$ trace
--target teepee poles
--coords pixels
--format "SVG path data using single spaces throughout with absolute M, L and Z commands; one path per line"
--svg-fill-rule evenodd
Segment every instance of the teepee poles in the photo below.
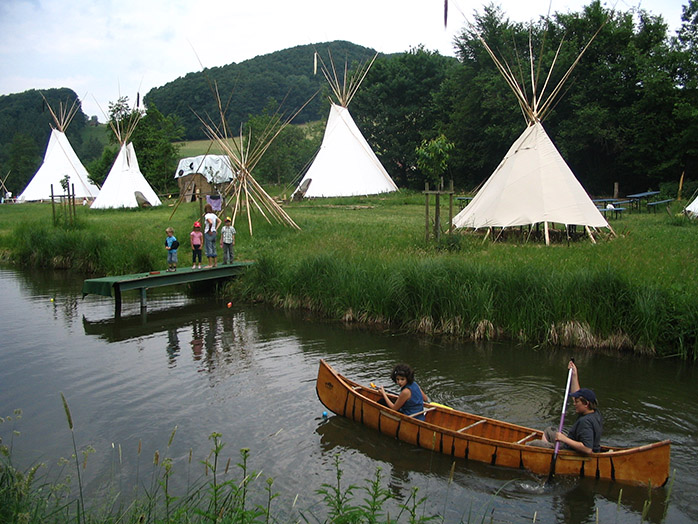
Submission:
M 321 70 L 339 104 L 346 108 L 350 103 L 369 71 L 377 57 L 378 53 L 369 61 L 359 65 L 352 75 L 348 73 L 348 64 L 345 62 L 343 74 L 341 81 L 338 74 L 330 51 L 328 49 L 328 54 L 331 68 L 327 67 L 318 52 L 315 52 L 314 64 L 317 64 L 318 59 L 320 62 Z
M 540 62 L 537 74 L 535 70 L 532 37 L 532 33 L 529 32 L 529 70 L 532 92 L 530 101 L 526 95 L 524 81 L 519 82 L 506 60 L 499 58 L 487 43 L 479 32 L 473 31 L 493 61 L 496 67 L 514 93 L 529 124 L 538 121 L 542 121 L 554 105 L 560 92 L 584 54 L 608 21 L 608 17 L 592 36 L 555 86 L 546 97 L 546 91 L 550 82 L 552 73 L 555 68 L 564 40 L 562 39 L 556 51 L 542 87 L 538 91 L 538 78 L 540 74 Z
M 273 142 L 283 130 L 312 99 L 314 95 L 299 109 L 285 120 L 278 112 L 273 115 L 259 136 L 253 135 L 251 128 L 245 133 L 241 127 L 238 140 L 231 136 L 226 118 L 227 103 L 224 109 L 216 83 L 212 86 L 219 110 L 220 124 L 216 124 L 197 115 L 202 123 L 205 132 L 211 140 L 215 142 L 229 159 L 237 174 L 223 196 L 227 197 L 232 191 L 232 197 L 235 202 L 232 219 L 234 224 L 242 205 L 246 206 L 246 213 L 250 235 L 253 234 L 251 210 L 254 207 L 268 223 L 275 221 L 299 230 L 301 229 L 293 220 L 253 177 L 252 172 Z
M 52 117 L 55 123 L 57 130 L 64 133 L 80 107 L 79 97 L 75 99 L 70 106 L 59 101 L 57 112 L 53 109 L 46 98 L 43 93 L 40 93 L 42 98 Z

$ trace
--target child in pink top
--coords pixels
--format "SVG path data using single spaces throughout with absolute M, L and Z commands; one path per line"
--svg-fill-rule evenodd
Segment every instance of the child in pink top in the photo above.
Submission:
M 192 250 L 192 256 L 193 264 L 192 269 L 201 269 L 202 253 L 203 238 L 203 234 L 201 230 L 201 225 L 198 221 L 193 224 L 193 230 L 190 234 L 190 238 Z M 197 258 L 198 260 L 198 266 L 197 263 Z

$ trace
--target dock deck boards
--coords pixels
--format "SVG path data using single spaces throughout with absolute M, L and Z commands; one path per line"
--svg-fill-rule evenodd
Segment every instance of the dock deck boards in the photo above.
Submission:
M 83 297 L 89 294 L 95 294 L 110 297 L 115 296 L 115 291 L 117 287 L 122 291 L 145 288 L 149 288 L 230 277 L 238 275 L 255 262 L 247 261 L 241 261 L 226 265 L 222 265 L 212 268 L 192 269 L 188 267 L 178 269 L 174 272 L 167 272 L 163 270 L 157 272 L 141 273 L 86 279 L 83 284 Z
M 140 290 L 141 296 L 141 306 L 144 310 L 146 306 L 146 290 L 150 288 L 228 278 L 236 276 L 244 272 L 247 267 L 253 265 L 254 261 L 239 261 L 226 265 L 221 265 L 211 268 L 193 269 L 188 267 L 180 268 L 173 272 L 169 272 L 165 270 L 133 274 L 101 277 L 85 280 L 82 287 L 83 298 L 89 294 L 94 294 L 109 297 L 114 297 L 116 301 L 116 314 L 119 314 L 121 307 L 121 293 L 130 290 Z

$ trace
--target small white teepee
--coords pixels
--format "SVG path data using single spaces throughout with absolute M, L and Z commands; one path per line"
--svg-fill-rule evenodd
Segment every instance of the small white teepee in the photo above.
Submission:
M 347 84 L 347 73 L 345 64 L 344 80 L 341 84 L 332 63 L 332 74 L 322 64 L 322 71 L 333 91 L 338 103 L 331 100 L 331 108 L 321 146 L 312 164 L 306 172 L 294 194 L 299 194 L 305 197 L 339 197 L 376 194 L 397 191 L 397 187 L 359 130 L 348 110 L 348 106 L 376 57 L 366 66 L 360 66 Z
M 119 122 L 110 121 L 113 130 L 121 146 L 113 165 L 103 184 L 99 194 L 91 206 L 92 209 L 124 208 L 133 208 L 145 205 L 156 206 L 162 205 L 160 200 L 140 170 L 134 147 L 129 139 L 141 117 L 140 111 L 134 108 L 130 115 Z
M 696 197 L 685 209 L 686 212 L 694 217 L 698 217 L 698 197 Z
M 160 200 L 141 172 L 133 146 L 131 142 L 123 144 L 103 185 L 99 194 L 91 206 L 92 209 L 122 208 L 134 208 L 144 205 L 157 206 L 162 204 Z
M 79 199 L 96 197 L 100 189 L 89 179 L 88 172 L 78 158 L 65 135 L 65 131 L 79 107 L 77 98 L 70 108 L 59 103 L 59 113 L 54 112 L 44 97 L 44 99 L 57 127 L 52 129 L 43 162 L 29 183 L 18 197 L 17 202 L 47 200 L 51 198 L 51 185 L 55 196 L 64 193 L 60 182 L 67 177 L 69 184 L 74 187 L 75 197 Z
M 544 224 L 546 244 L 549 244 L 548 224 L 583 225 L 594 243 L 590 228 L 605 227 L 612 231 L 608 223 L 594 204 L 558 151 L 545 131 L 541 123 L 546 114 L 552 109 L 554 100 L 591 41 L 586 46 L 550 94 L 545 97 L 545 91 L 555 64 L 554 60 L 540 93 L 536 88 L 532 47 L 529 43 L 532 96 L 530 102 L 526 95 L 526 88 L 519 83 L 510 66 L 501 62 L 481 36 L 480 40 L 515 95 L 528 125 L 522 134 L 514 143 L 498 166 L 470 203 L 452 221 L 454 227 L 474 229 Z

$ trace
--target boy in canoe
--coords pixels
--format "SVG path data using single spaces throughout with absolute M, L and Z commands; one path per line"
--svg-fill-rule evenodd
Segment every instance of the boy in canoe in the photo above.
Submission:
M 556 439 L 560 441 L 562 449 L 571 449 L 580 453 L 589 454 L 593 452 L 600 452 L 600 440 L 603 429 L 603 418 L 598 409 L 598 403 L 595 393 L 589 388 L 580 388 L 577 367 L 571 360 L 567 366 L 572 372 L 570 391 L 570 395 L 574 400 L 574 405 L 578 418 L 568 432 L 558 432 L 556 427 L 549 427 L 544 431 L 542 440 L 535 440 L 527 443 L 527 445 L 554 448 Z
M 414 380 L 414 372 L 410 366 L 406 364 L 398 364 L 394 368 L 391 374 L 391 378 L 400 388 L 400 392 L 395 402 L 392 402 L 381 385 L 380 389 L 384 403 L 390 408 L 400 412 L 409 416 L 424 412 L 424 402 L 429 402 L 428 398 Z M 426 420 L 423 413 L 414 417 L 419 420 Z

